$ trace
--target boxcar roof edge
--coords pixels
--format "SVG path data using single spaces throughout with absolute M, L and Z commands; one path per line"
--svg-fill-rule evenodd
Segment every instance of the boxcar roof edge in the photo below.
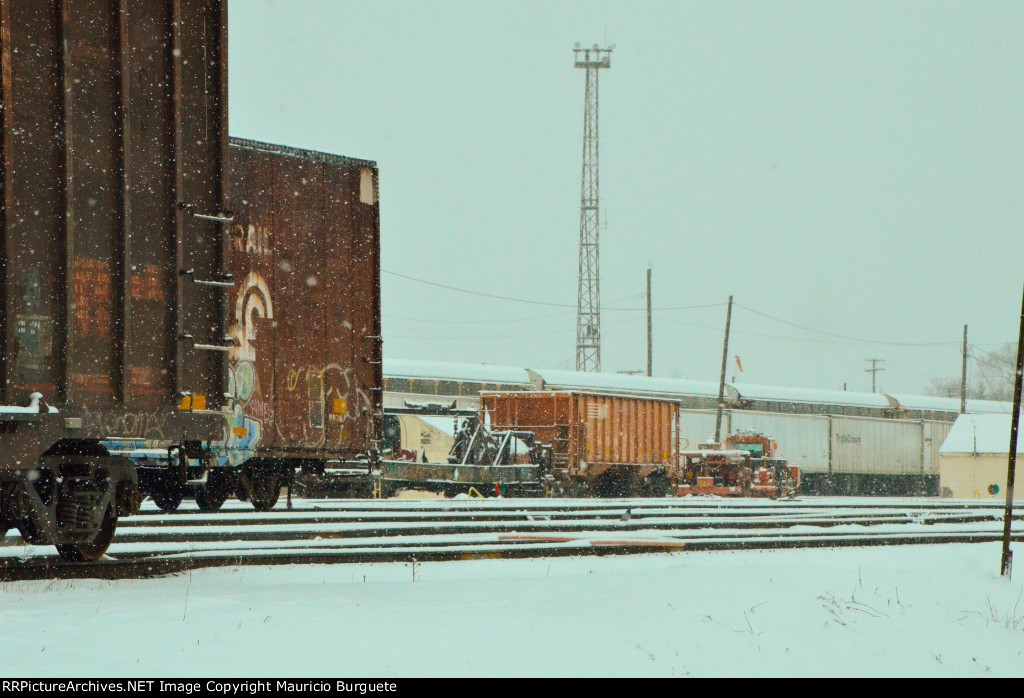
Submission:
M 317 162 L 340 167 L 360 167 L 377 168 L 377 163 L 373 161 L 332 154 L 324 152 L 268 143 L 254 140 L 235 137 L 230 137 L 230 146 L 242 149 L 272 153 L 284 156 L 312 162 Z

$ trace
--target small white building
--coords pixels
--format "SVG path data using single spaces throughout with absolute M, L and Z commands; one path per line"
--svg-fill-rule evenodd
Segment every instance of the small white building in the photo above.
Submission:
M 940 493 L 945 497 L 968 499 L 991 499 L 1004 500 L 1007 475 L 1011 418 L 1011 414 L 964 414 L 959 416 L 940 448 Z M 1020 462 L 1024 459 L 1024 428 L 1018 431 L 1015 500 L 1024 498 L 1024 482 L 1020 482 L 1023 469 Z

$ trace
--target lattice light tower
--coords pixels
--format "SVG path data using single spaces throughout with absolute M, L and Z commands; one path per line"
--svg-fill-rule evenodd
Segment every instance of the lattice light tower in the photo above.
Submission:
M 596 45 L 584 50 L 578 42 L 574 47 L 575 67 L 586 71 L 579 245 L 579 269 L 576 371 L 600 371 L 601 365 L 599 255 L 599 154 L 598 87 L 598 70 L 610 68 L 610 56 L 614 44 L 603 50 Z

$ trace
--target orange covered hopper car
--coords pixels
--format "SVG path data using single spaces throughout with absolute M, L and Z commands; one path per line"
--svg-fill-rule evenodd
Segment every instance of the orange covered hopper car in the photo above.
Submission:
M 534 432 L 538 441 L 552 446 L 554 476 L 557 488 L 566 494 L 590 494 L 602 496 L 658 496 L 670 493 L 670 477 L 676 466 L 679 438 L 679 402 L 668 400 L 604 394 L 569 392 L 517 392 L 482 394 L 483 410 L 490 429 Z

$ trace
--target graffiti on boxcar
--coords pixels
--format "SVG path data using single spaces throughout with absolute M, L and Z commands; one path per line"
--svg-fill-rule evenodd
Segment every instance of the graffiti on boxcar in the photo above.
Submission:
M 287 374 L 286 387 L 291 399 L 303 399 L 295 394 L 305 389 L 308 405 L 308 420 L 303 426 L 304 441 L 322 445 L 329 441 L 340 442 L 344 436 L 347 423 L 361 419 L 368 421 L 372 418 L 373 405 L 368 392 L 360 387 L 351 367 L 346 368 L 334 362 L 322 368 L 307 368 L 291 369 Z
M 51 316 L 42 314 L 45 310 L 45 292 L 44 281 L 38 269 L 30 268 L 25 273 L 22 282 L 19 312 L 15 316 L 17 351 L 15 362 L 16 374 L 19 379 L 27 383 L 39 383 L 51 380 L 51 363 L 53 336 L 53 320 Z
M 236 224 L 232 232 L 232 252 L 270 256 L 272 252 L 271 232 L 268 228 L 250 223 L 246 226 Z
M 233 397 L 231 414 L 226 423 L 221 461 L 236 465 L 253 456 L 262 439 L 264 422 L 273 420 L 273 404 L 262 396 L 256 367 L 257 319 L 273 320 L 274 312 L 270 289 L 264 278 L 256 272 L 251 272 L 240 285 L 235 307 L 235 317 L 229 333 L 234 341 L 234 347 L 229 355 L 228 392 Z
M 171 416 L 165 411 L 142 411 L 123 413 L 92 411 L 83 406 L 82 418 L 86 428 L 102 432 L 106 437 L 143 439 L 153 443 L 165 443 L 174 432 L 170 427 Z
M 270 289 L 265 279 L 258 273 L 250 272 L 240 286 L 235 305 L 235 317 L 229 333 L 234 341 L 234 346 L 229 355 L 229 361 L 233 366 L 243 362 L 254 362 L 256 355 L 257 317 L 273 321 L 274 313 Z

